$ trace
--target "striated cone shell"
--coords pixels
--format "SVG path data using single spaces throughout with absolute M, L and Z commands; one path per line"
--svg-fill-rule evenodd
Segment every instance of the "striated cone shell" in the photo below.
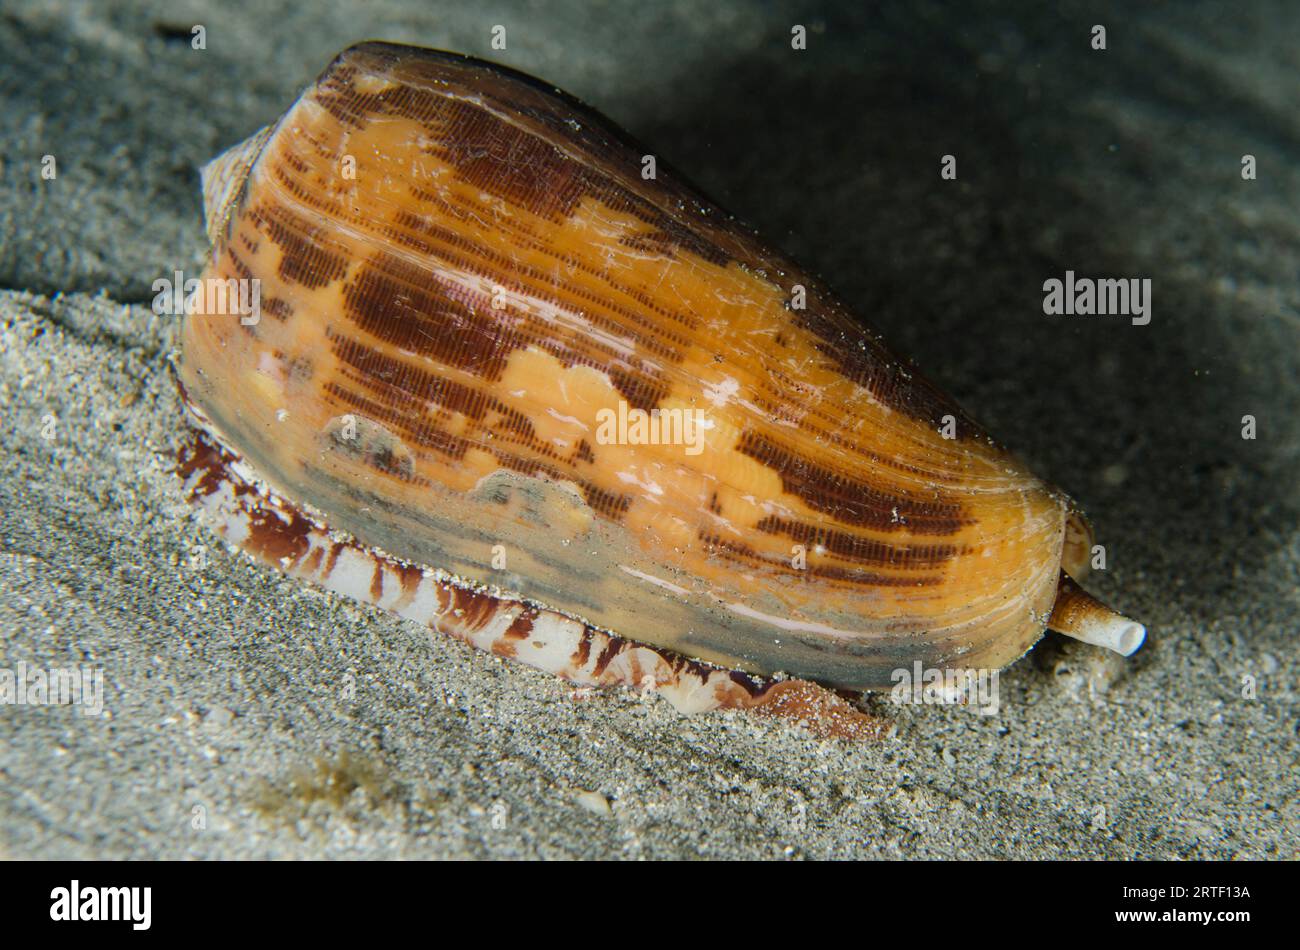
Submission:
M 782 672 L 850 690 L 889 687 L 896 668 L 999 668 L 1023 654 L 1045 630 L 1063 572 L 1081 575 L 1091 535 L 1069 499 L 1031 474 L 938 389 L 890 351 L 827 290 L 657 163 L 655 178 L 645 177 L 647 152 L 580 103 L 524 75 L 463 56 L 369 42 L 342 53 L 277 124 L 213 162 L 203 173 L 213 253 L 204 278 L 260 280 L 260 320 L 200 309 L 184 319 L 180 374 L 187 401 L 217 439 L 280 495 L 387 555 L 530 600 L 627 638 L 728 668 L 764 674 Z M 697 443 L 641 444 L 608 421 L 636 412 L 698 412 Z

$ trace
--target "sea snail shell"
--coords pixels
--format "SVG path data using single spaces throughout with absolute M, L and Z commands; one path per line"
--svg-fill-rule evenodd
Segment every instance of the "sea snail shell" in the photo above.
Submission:
M 525 75 L 455 54 L 368 42 L 341 53 L 280 121 L 203 169 L 207 217 L 214 246 L 204 281 L 260 280 L 260 320 L 215 308 L 208 293 L 184 319 L 180 377 L 187 406 L 206 434 L 183 466 L 191 492 L 231 541 L 288 571 L 581 682 L 651 684 L 686 710 L 765 702 L 771 685 L 726 671 L 788 675 L 851 691 L 888 688 L 896 668 L 1000 668 L 1024 654 L 1048 627 L 1128 655 L 1143 641 L 1143 628 L 1092 599 L 1069 579 L 1085 572 L 1092 534 L 1068 498 L 1028 472 L 941 391 L 890 352 L 823 287 L 669 172 L 643 177 L 645 151 L 584 105 Z

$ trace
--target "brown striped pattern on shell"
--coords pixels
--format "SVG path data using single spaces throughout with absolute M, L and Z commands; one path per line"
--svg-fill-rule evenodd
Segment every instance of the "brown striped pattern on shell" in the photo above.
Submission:
M 758 674 L 783 671 L 854 689 L 888 687 L 892 670 L 912 664 L 1001 667 L 1039 637 L 1056 593 L 1069 501 L 1031 475 L 932 384 L 892 353 L 815 279 L 772 251 L 660 165 L 656 180 L 641 178 L 643 150 L 584 106 L 522 75 L 450 54 L 365 43 L 342 54 L 271 131 L 232 207 L 214 210 L 226 224 L 206 276 L 261 280 L 263 318 L 253 326 L 215 312 L 186 317 L 181 379 L 216 434 L 283 494 L 323 512 L 331 525 L 397 557 L 511 591 L 642 643 Z M 707 424 L 698 455 L 679 445 L 613 444 L 599 437 L 601 412 L 701 412 Z M 806 308 L 791 307 L 796 285 L 806 289 Z

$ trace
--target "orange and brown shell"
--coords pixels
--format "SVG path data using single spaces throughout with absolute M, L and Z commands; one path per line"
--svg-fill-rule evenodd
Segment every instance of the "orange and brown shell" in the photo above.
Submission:
M 1066 496 L 1038 479 L 820 285 L 663 167 L 648 177 L 647 152 L 586 106 L 527 76 L 460 55 L 368 42 L 343 52 L 280 120 L 203 171 L 213 251 L 204 281 L 260 281 L 258 319 L 200 304 L 184 321 L 180 375 L 187 403 L 210 436 L 185 467 L 195 497 L 217 512 L 226 536 L 282 568 L 457 633 L 574 679 L 597 668 L 591 637 L 647 651 L 616 679 L 664 686 L 654 657 L 707 680 L 712 669 L 792 676 L 854 691 L 888 687 L 897 668 L 1002 668 L 1039 639 L 1055 608 L 1066 631 L 1131 652 L 1142 631 L 1061 579 L 1084 571 L 1091 533 Z M 555 642 L 527 643 L 543 617 L 572 624 L 572 656 L 557 656 Z

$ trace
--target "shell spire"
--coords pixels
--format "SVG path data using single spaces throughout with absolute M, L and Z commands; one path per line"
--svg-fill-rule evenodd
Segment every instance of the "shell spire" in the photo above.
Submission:
M 267 126 L 254 133 L 251 137 L 228 149 L 204 165 L 200 170 L 204 207 L 205 224 L 210 241 L 216 246 L 224 232 L 232 209 L 252 167 L 273 130 L 273 126 Z

